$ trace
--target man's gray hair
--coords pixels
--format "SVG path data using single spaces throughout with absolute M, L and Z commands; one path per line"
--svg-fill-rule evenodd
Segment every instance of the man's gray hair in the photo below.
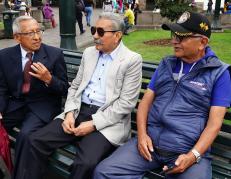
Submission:
M 103 19 L 110 20 L 112 23 L 112 30 L 119 30 L 123 32 L 124 32 L 125 28 L 125 26 L 124 22 L 123 17 L 122 18 L 119 14 L 110 12 L 104 12 L 99 15 L 99 19 Z
M 29 16 L 20 16 L 18 17 L 14 20 L 12 25 L 13 33 L 14 34 L 20 33 L 21 31 L 21 27 L 20 23 L 23 21 L 33 20 L 37 22 L 33 17 Z

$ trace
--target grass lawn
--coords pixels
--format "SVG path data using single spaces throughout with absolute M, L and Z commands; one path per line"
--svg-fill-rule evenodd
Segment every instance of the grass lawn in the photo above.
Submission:
M 144 61 L 159 62 L 164 56 L 168 55 L 173 54 L 173 52 L 172 47 L 151 46 L 143 43 L 145 41 L 151 40 L 155 39 L 170 38 L 170 33 L 169 31 L 159 30 L 139 30 L 131 33 L 123 38 L 124 43 L 132 50 L 133 50 L 141 54 L 144 60 Z M 222 33 L 212 33 L 212 35 L 210 39 L 210 43 L 209 43 L 213 50 L 221 60 L 227 63 L 231 64 L 231 30 L 226 30 Z
M 4 27 L 3 22 L 0 22 L 0 30 L 4 29 Z

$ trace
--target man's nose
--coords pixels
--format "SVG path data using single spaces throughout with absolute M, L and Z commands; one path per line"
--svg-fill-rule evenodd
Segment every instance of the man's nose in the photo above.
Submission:
M 37 33 L 34 33 L 34 37 L 33 35 L 34 39 L 40 39 L 41 36 Z
M 172 37 L 171 42 L 172 44 L 176 44 L 180 42 L 174 37 Z

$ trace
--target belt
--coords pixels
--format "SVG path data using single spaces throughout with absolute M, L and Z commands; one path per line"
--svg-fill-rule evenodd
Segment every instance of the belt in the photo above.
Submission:
M 90 104 L 89 104 L 82 102 L 81 105 L 89 108 L 95 109 L 99 109 L 101 107 L 96 105 Z
M 157 147 L 154 147 L 154 152 L 159 155 L 164 157 L 177 156 L 180 154 L 178 153 L 177 153 L 169 151 L 164 150 Z

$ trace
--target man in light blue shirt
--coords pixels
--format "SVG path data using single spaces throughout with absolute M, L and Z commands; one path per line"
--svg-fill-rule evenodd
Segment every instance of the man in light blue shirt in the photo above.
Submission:
M 82 97 L 82 102 L 89 104 L 92 104 L 97 106 L 101 106 L 105 103 L 106 97 L 106 79 L 108 70 L 114 58 L 115 59 L 116 59 L 119 52 L 118 52 L 121 45 L 119 43 L 119 45 L 114 51 L 109 54 L 105 54 L 101 52 L 100 51 L 99 57 L 96 68 L 90 81 L 88 85 L 84 91 Z

